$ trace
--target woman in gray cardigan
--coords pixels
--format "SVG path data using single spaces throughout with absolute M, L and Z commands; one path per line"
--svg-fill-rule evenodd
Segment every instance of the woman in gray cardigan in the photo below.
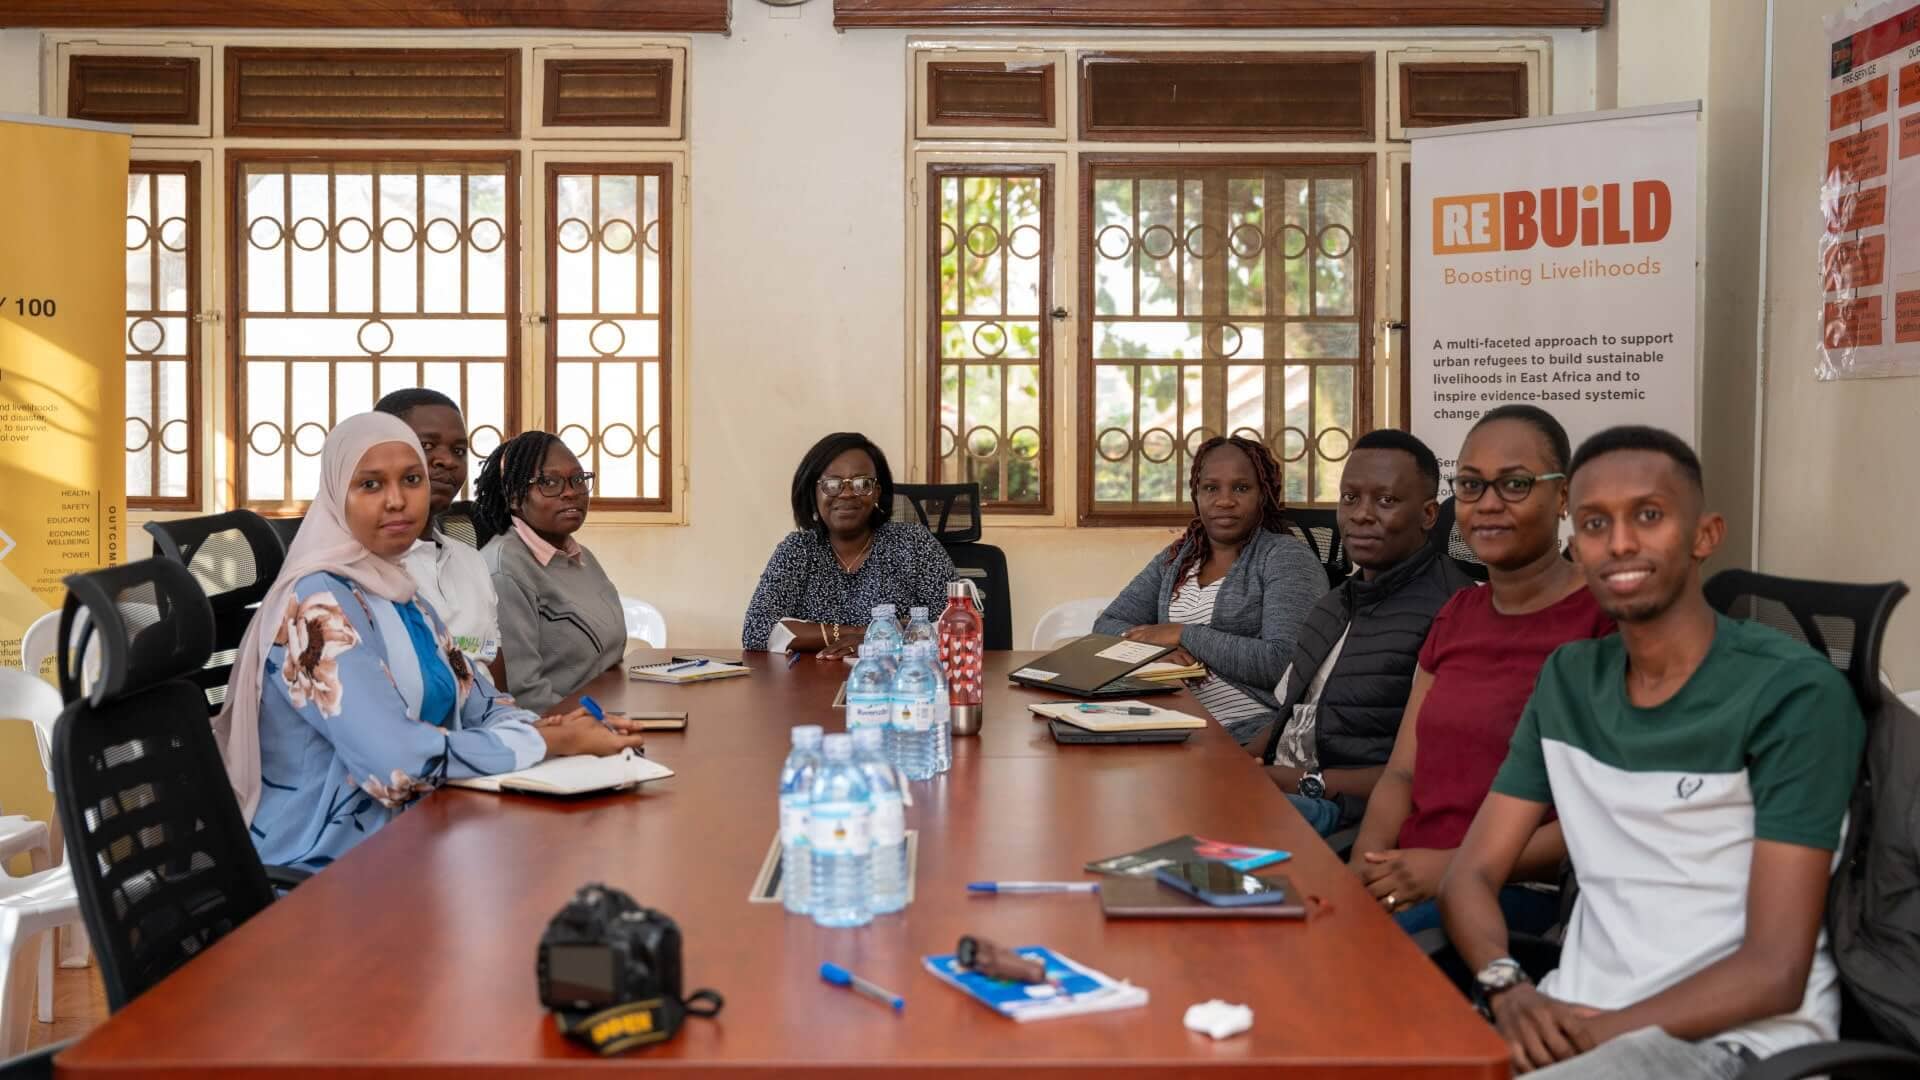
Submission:
M 1245 746 L 1260 730 L 1277 703 L 1271 694 L 1291 655 L 1299 626 L 1328 585 L 1325 571 L 1305 540 L 1292 531 L 1284 516 L 1280 469 L 1262 443 L 1236 436 L 1211 438 L 1195 453 L 1190 482 L 1196 515 L 1182 538 L 1152 560 L 1096 620 L 1094 631 L 1177 649 L 1168 660 L 1205 664 L 1210 675 L 1192 688 L 1202 705 Z

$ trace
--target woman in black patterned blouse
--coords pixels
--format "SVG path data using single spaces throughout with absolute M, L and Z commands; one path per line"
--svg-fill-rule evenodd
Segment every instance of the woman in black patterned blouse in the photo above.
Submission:
M 883 452 L 862 434 L 842 432 L 825 436 L 805 455 L 794 476 L 790 497 L 796 528 L 777 547 L 762 574 L 744 620 L 742 643 L 747 650 L 766 650 L 777 625 L 792 633 L 791 649 L 817 651 L 820 659 L 834 659 L 855 652 L 876 605 L 892 603 L 903 617 L 911 606 L 925 606 L 936 619 L 945 604 L 947 582 L 954 576 L 953 563 L 940 543 L 920 524 L 889 521 L 895 487 Z

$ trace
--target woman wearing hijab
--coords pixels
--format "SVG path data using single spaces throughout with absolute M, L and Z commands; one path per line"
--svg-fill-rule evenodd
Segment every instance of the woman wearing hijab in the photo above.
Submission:
M 311 869 L 324 867 L 388 821 L 411 801 L 446 780 L 523 769 L 550 755 L 611 754 L 641 743 L 640 736 L 615 732 L 578 711 L 542 722 L 494 691 L 484 672 L 468 663 L 437 616 L 417 596 L 403 560 L 428 517 L 429 473 L 417 437 L 405 421 L 372 412 L 346 419 L 330 432 L 321 457 L 321 487 L 242 645 L 216 729 L 231 782 L 264 863 Z

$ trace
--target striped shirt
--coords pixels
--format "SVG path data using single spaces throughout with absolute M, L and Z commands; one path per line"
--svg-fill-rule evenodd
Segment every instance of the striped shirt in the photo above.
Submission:
M 1265 719 L 1269 710 L 1217 674 L 1210 674 L 1191 691 L 1214 718 L 1231 731 L 1238 725 Z M 1173 623 L 1185 625 L 1210 625 L 1216 598 L 1224 577 L 1204 586 L 1198 584 L 1198 567 L 1189 573 L 1170 600 L 1168 618 Z

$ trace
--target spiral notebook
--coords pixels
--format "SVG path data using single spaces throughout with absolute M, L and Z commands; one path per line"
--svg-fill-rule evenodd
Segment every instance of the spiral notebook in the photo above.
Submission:
M 671 768 L 628 750 L 614 756 L 573 755 L 550 759 L 527 769 L 509 773 L 449 781 L 448 786 L 487 791 L 530 793 L 550 795 L 574 795 L 625 788 L 675 775 Z
M 628 671 L 630 679 L 675 684 L 681 684 L 750 675 L 752 670 L 745 665 L 710 659 L 693 662 L 668 662 L 630 666 Z

